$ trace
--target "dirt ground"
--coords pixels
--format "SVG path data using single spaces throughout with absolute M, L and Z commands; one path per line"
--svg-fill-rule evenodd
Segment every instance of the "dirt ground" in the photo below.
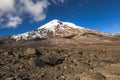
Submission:
M 13 46 L 11 45 L 4 46 L 0 46 L 0 80 L 120 80 L 120 43 L 119 41 L 115 42 L 107 42 L 101 43 L 103 42 L 96 43 L 90 44 L 92 43 L 86 44 L 88 43 L 82 43 L 71 45 L 62 45 L 64 44 L 58 45 L 59 44 L 52 45 L 48 41 L 48 43 L 44 45 L 42 40 L 42 44 L 41 45 L 33 42 L 29 45 L 26 42 L 27 46 L 23 45 L 20 43 Z

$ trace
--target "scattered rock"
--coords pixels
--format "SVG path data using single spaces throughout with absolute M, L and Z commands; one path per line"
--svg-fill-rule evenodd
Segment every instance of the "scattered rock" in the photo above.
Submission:
M 33 48 L 27 48 L 24 54 L 27 55 L 37 55 L 39 57 L 41 55 L 42 55 L 37 49 Z
M 16 59 L 20 59 L 21 58 L 23 54 L 22 55 L 18 53 L 14 53 L 14 55 Z
M 66 76 L 61 76 L 61 79 L 66 80 Z
M 44 60 L 38 59 L 36 59 L 35 62 L 36 66 L 40 67 L 44 67 L 45 65 L 46 64 L 42 61 Z
M 76 80 L 81 80 L 80 77 L 77 77 Z
M 3 55 L 7 55 L 5 56 L 10 55 L 14 55 L 13 52 L 14 51 L 7 51 L 3 53 L 5 54 Z
M 103 74 L 99 73 L 93 73 L 91 76 L 92 79 L 95 80 L 106 80 L 106 78 Z
M 53 66 L 63 63 L 64 59 L 55 57 L 48 57 L 45 61 L 44 60 L 45 64 L 52 66 Z
M 21 80 L 31 80 L 28 78 L 24 78 Z
M 35 65 L 36 61 L 35 63 L 36 58 L 30 58 L 29 63 L 30 66 L 35 66 Z
M 26 46 L 24 49 L 20 49 L 4 50 L 0 56 L 0 80 L 119 80 L 119 62 L 117 59 L 113 59 L 117 57 L 119 58 L 119 48 L 116 49 L 112 51 L 107 51 L 106 54 L 99 53 L 99 49 L 89 48 L 86 45 L 85 49 L 84 49 L 83 48 L 81 53 L 80 49 L 74 49 L 76 50 L 69 48 L 65 49 L 57 48 L 55 47 L 54 49 L 50 47 L 45 48 L 41 47 L 29 48 L 26 49 Z M 113 65 L 110 65 L 114 63 L 117 63 Z M 103 61 L 104 63 L 106 65 L 103 65 Z M 5 54 L 4 56 L 4 52 L 6 52 Z M 42 53 L 44 53 L 45 54 L 40 54 Z M 93 56 L 96 55 L 97 57 Z M 104 56 L 104 57 L 101 56 L 105 55 Z M 13 52 L 8 52 L 11 51 Z M 84 54 L 83 53 L 84 50 Z M 91 63 L 90 61 L 91 59 Z M 107 68 L 106 66 L 107 64 Z M 114 53 L 116 54 L 113 54 Z M 91 54 L 93 55 L 90 55 Z M 39 56 L 40 55 L 40 58 Z M 25 58 L 27 59 L 24 59 Z M 102 73 L 104 74 L 101 74 Z
M 12 77 L 9 77 L 4 80 L 16 80 Z
M 42 78 L 43 78 L 47 75 L 44 73 L 40 75 L 41 77 Z
M 45 65 L 45 64 L 41 59 L 35 58 L 30 58 L 29 63 L 29 65 L 34 66 L 40 67 L 44 67 Z
M 36 54 L 36 49 L 32 48 L 27 48 L 26 52 L 25 50 L 25 55 L 32 55 Z

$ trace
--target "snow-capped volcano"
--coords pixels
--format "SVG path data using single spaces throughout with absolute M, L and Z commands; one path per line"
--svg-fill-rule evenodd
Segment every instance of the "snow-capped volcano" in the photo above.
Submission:
M 63 37 L 71 34 L 75 31 L 72 30 L 82 30 L 86 28 L 81 27 L 69 22 L 64 22 L 57 20 L 53 20 L 44 25 L 40 27 L 35 30 L 21 34 L 11 36 L 11 38 L 15 39 L 17 41 L 22 40 L 26 40 L 39 38 L 43 38 L 58 37 Z
M 68 28 L 76 28 L 83 29 L 85 28 L 81 27 L 69 22 L 64 22 L 57 20 L 53 20 L 44 25 L 38 28 L 39 29 L 45 28 L 50 30 L 54 29 L 58 26 L 60 26 L 60 28 L 65 28 L 63 29 Z

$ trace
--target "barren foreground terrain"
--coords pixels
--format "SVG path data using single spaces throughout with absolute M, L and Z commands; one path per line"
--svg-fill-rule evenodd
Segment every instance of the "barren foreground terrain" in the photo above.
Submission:
M 120 80 L 120 42 L 118 41 L 113 41 L 109 42 L 105 41 L 106 42 L 100 42 L 94 43 L 94 41 L 91 43 L 86 43 L 82 42 L 78 43 L 73 42 L 74 44 L 73 43 L 72 45 L 72 41 L 67 41 L 65 42 L 64 40 L 60 41 L 55 41 L 55 42 L 56 43 L 52 44 L 51 40 L 46 41 L 44 40 L 40 40 L 42 41 L 38 41 L 20 42 L 15 43 L 7 44 L 9 43 L 3 44 L 1 42 L 0 47 L 0 80 Z M 52 41 L 54 42 L 55 39 Z

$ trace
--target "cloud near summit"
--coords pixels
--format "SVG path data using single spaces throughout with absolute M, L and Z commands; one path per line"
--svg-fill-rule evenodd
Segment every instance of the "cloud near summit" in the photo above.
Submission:
M 22 16 L 27 15 L 30 19 L 30 20 L 34 21 L 38 21 L 36 22 L 44 20 L 46 17 L 46 9 L 47 9 L 49 5 L 53 4 L 57 5 L 57 3 L 64 3 L 64 0 L 0 0 L 0 27 L 11 27 L 15 28 L 18 26 L 16 25 L 22 24 L 23 20 L 24 22 L 24 17 Z

